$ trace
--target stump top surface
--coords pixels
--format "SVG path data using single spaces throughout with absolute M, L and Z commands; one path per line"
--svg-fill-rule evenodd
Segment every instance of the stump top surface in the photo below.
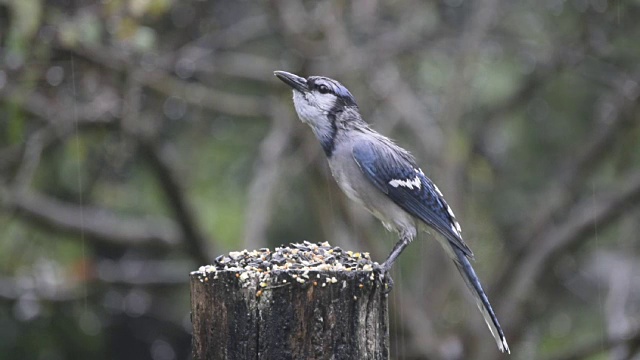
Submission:
M 361 252 L 347 251 L 337 246 L 331 246 L 328 242 L 316 243 L 305 241 L 301 243 L 294 243 L 286 246 L 276 247 L 273 251 L 267 248 L 249 251 L 248 250 L 234 251 L 217 257 L 213 264 L 203 266 L 190 274 L 197 277 L 202 281 L 207 281 L 212 278 L 217 279 L 219 273 L 234 272 L 242 283 L 249 280 L 256 281 L 263 287 L 267 286 L 274 275 L 285 273 L 300 274 L 293 277 L 298 283 L 303 283 L 309 280 L 309 272 L 335 273 L 354 272 L 369 272 L 373 281 L 375 270 L 379 269 L 379 264 L 372 261 L 368 252 Z

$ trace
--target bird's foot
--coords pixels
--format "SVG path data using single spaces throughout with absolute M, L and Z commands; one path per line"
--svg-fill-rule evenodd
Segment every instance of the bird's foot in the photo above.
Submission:
M 374 271 L 380 274 L 379 275 L 378 279 L 383 287 L 385 295 L 391 292 L 392 288 L 393 290 L 394 282 L 392 278 L 389 267 L 386 266 L 386 262 L 382 264 L 378 264 L 374 266 Z

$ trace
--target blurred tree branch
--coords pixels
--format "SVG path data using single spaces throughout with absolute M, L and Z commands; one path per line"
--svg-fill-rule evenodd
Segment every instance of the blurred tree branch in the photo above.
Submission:
M 18 106 L 24 111 L 39 121 L 44 121 L 59 130 L 73 130 L 76 124 L 84 125 L 86 123 L 107 125 L 113 123 L 115 118 L 114 108 L 118 106 L 118 100 L 115 94 L 106 89 L 93 98 L 87 103 L 62 103 L 58 100 L 48 98 L 40 92 L 32 89 L 26 90 L 20 87 L 8 84 L 0 89 L 0 101 Z
M 469 141 L 461 131 L 461 123 L 463 112 L 470 100 L 471 94 L 467 85 L 471 80 L 477 68 L 475 60 L 484 38 L 491 29 L 501 2 L 497 0 L 483 0 L 473 4 L 473 9 L 467 24 L 459 38 L 456 55 L 453 60 L 454 72 L 443 93 L 442 100 L 442 109 L 439 115 L 443 135 L 446 140 L 443 159 L 445 165 L 443 166 L 444 180 L 452 191 L 448 196 L 448 203 L 455 209 L 462 208 L 462 192 L 464 181 L 468 176 L 464 167 L 469 156 L 470 147 L 464 146 Z
M 269 210 L 274 207 L 273 202 L 276 190 L 283 189 L 286 185 L 288 177 L 292 170 L 292 166 L 300 165 L 290 160 L 285 161 L 287 149 L 290 145 L 293 123 L 286 111 L 287 107 L 278 100 L 272 99 L 273 105 L 270 112 L 272 124 L 269 132 L 262 141 L 258 158 L 255 167 L 255 174 L 249 187 L 247 207 L 247 219 L 245 223 L 244 245 L 248 249 L 256 249 L 265 247 L 268 227 L 273 213 Z
M 187 261 L 140 259 L 121 259 L 117 261 L 107 260 L 101 260 L 95 265 L 96 271 L 96 279 L 102 282 L 113 285 L 138 286 L 148 287 L 153 286 L 186 286 L 184 280 L 184 275 L 194 269 L 191 263 Z
M 617 138 L 631 127 L 637 119 L 635 114 L 639 104 L 637 98 L 630 98 L 623 88 L 625 81 L 640 81 L 640 76 L 625 76 L 623 83 L 615 84 L 614 93 L 609 96 L 605 104 L 605 109 L 599 109 L 596 114 L 595 128 L 591 133 L 591 137 L 585 140 L 585 145 L 578 154 L 569 154 L 558 170 L 558 175 L 540 198 L 544 199 L 532 217 L 526 230 L 516 238 L 524 240 L 518 241 L 517 246 L 526 245 L 536 238 L 555 221 L 566 213 L 569 207 L 577 198 L 581 189 L 581 185 L 589 175 L 609 154 L 608 149 L 615 145 Z
M 640 331 L 635 330 L 617 337 L 603 340 L 601 338 L 588 343 L 577 346 L 570 350 L 566 351 L 559 355 L 550 357 L 551 360 L 578 360 L 587 359 L 620 346 L 625 345 L 629 347 L 628 356 L 624 359 L 631 359 L 640 345 Z
M 27 97 L 27 101 L 20 103 L 26 111 L 37 118 L 48 119 L 51 126 L 31 136 L 31 141 L 25 143 L 23 160 L 14 181 L 18 185 L 4 191 L 4 203 L 6 207 L 17 210 L 29 219 L 50 227 L 68 232 L 84 233 L 95 240 L 125 245 L 137 246 L 151 244 L 156 246 L 185 244 L 188 252 L 198 263 L 207 263 L 211 258 L 204 239 L 195 225 L 195 221 L 187 206 L 179 184 L 166 160 L 162 159 L 155 147 L 148 142 L 141 146 L 151 166 L 155 170 L 184 233 L 184 237 L 177 234 L 175 225 L 166 220 L 147 223 L 125 220 L 114 216 L 109 211 L 90 207 L 69 205 L 49 198 L 27 189 L 28 179 L 36 169 L 39 161 L 39 155 L 45 146 L 44 141 L 46 136 L 49 145 L 60 139 L 54 130 L 60 128 L 69 136 L 77 133 L 78 128 L 73 127 L 72 119 L 76 120 L 76 124 L 93 126 L 111 122 L 113 117 L 97 122 L 93 119 L 103 119 L 102 114 L 109 111 L 103 108 L 97 114 L 95 107 L 87 106 L 87 111 L 59 111 L 52 119 L 50 109 L 44 100 L 36 92 Z M 4 89 L 0 94 L 3 98 L 12 96 L 12 91 Z
M 471 143 L 470 147 L 474 153 L 483 156 L 492 166 L 495 172 L 500 170 L 496 160 L 491 156 L 486 148 L 486 143 L 497 126 L 507 119 L 508 115 L 512 114 L 530 102 L 537 92 L 541 91 L 544 86 L 563 69 L 564 65 L 561 61 L 565 58 L 559 50 L 558 54 L 551 57 L 550 63 L 544 64 L 537 64 L 536 68 L 520 82 L 518 88 L 510 94 L 508 98 L 495 104 L 491 107 L 478 109 L 474 109 L 472 116 L 474 118 Z
M 207 264 L 211 262 L 214 256 L 209 244 L 201 232 L 191 208 L 185 196 L 183 186 L 179 180 L 175 171 L 166 158 L 161 152 L 157 145 L 150 142 L 144 141 L 141 145 L 142 152 L 149 162 L 150 166 L 155 172 L 169 203 L 169 207 L 174 213 L 178 223 L 184 235 L 184 244 L 189 255 L 200 264 Z
M 634 98 L 630 101 L 621 88 L 617 88 L 606 112 L 600 111 L 600 117 L 595 120 L 596 128 L 592 131 L 589 139 L 585 140 L 586 146 L 582 147 L 578 154 L 568 154 L 557 172 L 558 174 L 539 197 L 539 205 L 534 211 L 527 224 L 512 240 L 515 244 L 510 246 L 513 252 L 504 264 L 502 272 L 498 277 L 496 291 L 501 293 L 508 282 L 508 278 L 513 275 L 512 269 L 516 267 L 531 251 L 537 244 L 536 240 L 544 236 L 550 228 L 554 228 L 558 219 L 566 218 L 566 214 L 571 214 L 570 208 L 575 205 L 583 189 L 584 181 L 609 153 L 607 149 L 614 145 L 620 134 L 633 125 L 636 118 L 635 114 L 638 104 Z
M 177 234 L 175 225 L 167 220 L 142 222 L 128 221 L 117 218 L 107 211 L 89 207 L 68 205 L 28 190 L 13 188 L 5 191 L 5 204 L 13 209 L 18 210 L 32 221 L 69 232 L 83 232 L 96 240 L 135 246 L 140 244 L 171 245 L 184 244 L 189 254 L 199 263 L 207 263 L 212 257 L 184 197 L 181 185 L 167 161 L 160 153 L 156 145 L 150 140 L 139 140 L 135 134 L 132 139 L 139 144 L 164 190 L 184 236 Z M 83 124 L 110 123 L 114 120 L 114 114 L 124 114 L 123 128 L 127 131 L 137 131 L 132 127 L 136 120 L 139 103 L 131 104 L 141 95 L 139 90 L 124 97 L 123 112 L 119 111 L 120 102 L 114 100 L 110 92 L 104 92 L 88 104 L 69 107 L 52 108 L 49 100 L 32 90 L 29 94 L 19 94 L 19 89 L 6 86 L 0 89 L 0 99 L 21 105 L 22 109 L 36 118 L 48 121 L 51 127 L 31 136 L 24 148 L 24 155 L 15 180 L 22 188 L 26 187 L 28 179 L 37 167 L 40 154 L 45 146 L 43 137 L 49 141 L 62 139 L 53 135 L 61 129 L 68 136 L 74 134 Z M 257 115 L 257 108 L 250 105 L 246 99 L 239 103 L 224 93 L 211 93 L 209 89 L 197 84 L 188 84 L 158 72 L 150 77 L 145 70 L 134 70 L 134 61 L 125 54 L 114 49 L 95 47 L 88 49 L 84 45 L 66 46 L 56 42 L 58 49 L 71 52 L 77 56 L 85 58 L 102 67 L 125 74 L 134 74 L 136 81 L 127 85 L 143 85 L 167 95 L 184 96 L 187 103 L 194 101 L 205 103 L 204 107 L 224 112 L 224 108 L 245 111 L 244 115 Z M 84 217 L 84 224 L 78 223 Z
M 154 69 L 146 70 L 140 67 L 132 56 L 112 48 L 79 44 L 70 45 L 59 42 L 56 45 L 59 50 L 70 52 L 75 55 L 98 65 L 119 73 L 134 72 L 138 73 L 141 85 L 166 96 L 176 96 L 189 105 L 203 108 L 213 112 L 242 117 L 260 117 L 268 106 L 259 98 L 236 94 L 225 91 L 219 91 L 197 83 L 184 81 L 170 75 L 163 64 L 155 64 Z
M 640 205 L 640 173 L 631 174 L 623 181 L 609 188 L 616 191 L 594 190 L 593 198 L 584 200 L 569 211 L 569 215 L 566 221 L 561 225 L 548 228 L 538 241 L 530 244 L 525 256 L 517 262 L 506 279 L 507 286 L 505 291 L 498 302 L 501 315 L 506 319 L 507 327 L 514 333 L 518 333 L 518 327 L 523 315 L 521 308 L 524 303 L 531 300 L 531 293 L 540 277 L 552 268 L 549 263 L 556 259 L 558 255 L 590 239 L 595 225 L 601 231 L 628 213 L 630 208 Z
M 149 247 L 162 248 L 175 247 L 185 242 L 176 225 L 167 219 L 155 218 L 128 219 L 103 209 L 85 205 L 80 206 L 65 203 L 32 191 L 13 191 L 5 188 L 2 192 L 2 204 L 6 211 L 16 211 L 23 219 L 49 228 L 74 234 L 84 233 L 88 240 L 107 243 L 113 245 L 127 247 Z

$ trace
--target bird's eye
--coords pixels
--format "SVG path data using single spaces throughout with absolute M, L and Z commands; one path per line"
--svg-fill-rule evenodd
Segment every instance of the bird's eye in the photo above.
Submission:
M 322 94 L 326 94 L 330 92 L 329 88 L 325 85 L 321 85 L 318 87 L 318 91 Z

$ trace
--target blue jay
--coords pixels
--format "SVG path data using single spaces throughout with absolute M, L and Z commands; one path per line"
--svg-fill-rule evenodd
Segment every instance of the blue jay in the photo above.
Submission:
M 386 274 L 401 253 L 416 236 L 418 227 L 425 224 L 442 235 L 438 239 L 455 264 L 472 293 L 485 320 L 501 352 L 510 351 L 502 329 L 476 274 L 469 261 L 474 255 L 463 240 L 459 223 L 437 186 L 429 179 L 417 165 L 412 155 L 389 139 L 373 130 L 362 118 L 354 97 L 343 85 L 332 79 L 319 76 L 311 76 L 306 79 L 284 71 L 274 71 L 275 75 L 293 89 L 293 100 L 296 112 L 301 120 L 309 125 L 320 142 L 328 161 L 332 174 L 339 186 L 348 197 L 365 208 L 381 221 L 387 230 L 397 232 L 400 238 L 382 267 Z

